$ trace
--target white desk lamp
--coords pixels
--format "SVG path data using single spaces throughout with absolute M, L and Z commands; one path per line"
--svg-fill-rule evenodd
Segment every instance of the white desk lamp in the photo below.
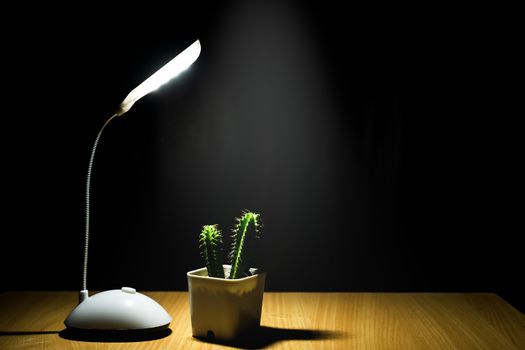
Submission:
M 136 292 L 134 288 L 127 287 L 101 292 L 89 297 L 87 287 L 87 271 L 89 236 L 90 195 L 91 173 L 93 165 L 95 152 L 102 133 L 111 120 L 126 113 L 136 101 L 159 87 L 178 75 L 190 66 L 199 56 L 201 49 L 200 41 L 198 40 L 191 45 L 130 92 L 112 116 L 104 123 L 95 140 L 92 150 L 87 174 L 86 193 L 86 211 L 83 279 L 82 289 L 79 293 L 79 303 L 64 322 L 68 329 L 79 330 L 93 330 L 97 331 L 112 330 L 158 330 L 167 328 L 172 320 L 170 316 L 160 304 L 143 294 Z

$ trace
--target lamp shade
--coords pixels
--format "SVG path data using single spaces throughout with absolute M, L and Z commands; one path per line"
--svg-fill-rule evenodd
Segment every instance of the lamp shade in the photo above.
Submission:
M 119 116 L 127 112 L 135 102 L 147 94 L 159 88 L 159 87 L 178 75 L 185 70 L 199 57 L 201 50 L 200 40 L 196 40 L 195 42 L 153 74 L 129 93 L 122 103 L 120 104 L 116 114 Z

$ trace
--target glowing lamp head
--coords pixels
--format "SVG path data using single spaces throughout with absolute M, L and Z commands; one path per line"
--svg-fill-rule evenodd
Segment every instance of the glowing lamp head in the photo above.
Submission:
M 159 87 L 175 77 L 185 70 L 199 57 L 201 50 L 200 40 L 196 40 L 195 42 L 178 55 L 130 92 L 120 105 L 116 113 L 119 116 L 129 111 L 133 104 L 141 98 L 151 92 L 159 88 Z

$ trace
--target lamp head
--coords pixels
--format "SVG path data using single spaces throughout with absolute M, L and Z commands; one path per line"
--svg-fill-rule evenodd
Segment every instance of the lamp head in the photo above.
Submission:
M 175 77 L 185 70 L 199 57 L 201 50 L 200 40 L 196 40 L 195 42 L 162 67 L 134 89 L 131 91 L 120 105 L 115 113 L 118 116 L 120 116 L 128 111 L 136 101 L 151 92 L 159 88 L 159 87 Z

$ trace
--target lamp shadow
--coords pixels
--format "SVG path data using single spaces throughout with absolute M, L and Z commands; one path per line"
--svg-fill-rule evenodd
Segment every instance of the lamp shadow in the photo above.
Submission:
M 344 337 L 344 333 L 340 332 L 308 329 L 293 329 L 269 327 L 265 326 L 261 326 L 245 334 L 240 337 L 232 341 L 223 341 L 207 337 L 195 337 L 198 341 L 217 344 L 244 349 L 261 349 L 272 345 L 280 341 L 293 340 L 318 340 L 339 339 Z
M 59 332 L 59 336 L 65 339 L 88 342 L 135 342 L 155 340 L 167 337 L 172 333 L 171 329 L 167 328 L 148 330 L 85 330 L 67 328 Z

